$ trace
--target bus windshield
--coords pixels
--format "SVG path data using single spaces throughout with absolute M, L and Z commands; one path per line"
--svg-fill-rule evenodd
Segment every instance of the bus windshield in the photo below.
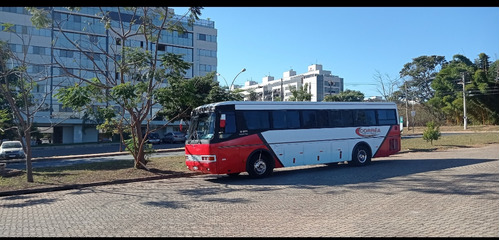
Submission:
M 212 139 L 214 135 L 215 119 L 215 113 L 211 112 L 213 113 L 202 113 L 198 115 L 192 117 L 192 123 L 190 127 L 189 134 L 189 139 L 191 140 L 195 140 Z

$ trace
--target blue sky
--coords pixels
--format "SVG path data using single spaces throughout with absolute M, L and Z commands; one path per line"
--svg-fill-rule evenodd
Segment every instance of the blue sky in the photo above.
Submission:
M 356 90 L 364 93 L 366 97 L 379 95 L 377 82 L 374 77 L 377 73 L 399 79 L 399 73 L 405 64 L 420 56 L 440 55 L 450 62 L 454 54 L 461 54 L 474 61 L 480 53 L 486 53 L 492 62 L 499 58 L 499 7 L 493 7 L 206 7 L 201 10 L 201 18 L 213 20 L 218 33 L 218 61 L 217 71 L 230 83 L 243 67 L 247 70 L 236 77 L 235 84 L 241 85 L 249 79 L 260 83 L 265 76 L 272 76 L 276 79 L 282 78 L 283 72 L 293 69 L 298 74 L 306 72 L 309 65 L 320 64 L 334 75 L 344 78 L 344 89 Z M 176 14 L 183 14 L 187 8 L 176 7 Z M 221 85 L 225 85 L 224 79 L 220 78 Z

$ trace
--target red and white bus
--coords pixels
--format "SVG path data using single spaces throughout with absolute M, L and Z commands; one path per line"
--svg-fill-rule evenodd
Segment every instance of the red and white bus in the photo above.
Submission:
M 185 147 L 186 164 L 189 170 L 210 174 L 227 174 L 231 176 L 246 172 L 252 177 L 267 177 L 277 168 L 317 164 L 327 164 L 343 162 L 358 166 L 370 164 L 372 158 L 389 156 L 400 151 L 401 135 L 396 104 L 389 102 L 284 102 L 228 101 L 199 106 L 192 111 L 190 125 Z

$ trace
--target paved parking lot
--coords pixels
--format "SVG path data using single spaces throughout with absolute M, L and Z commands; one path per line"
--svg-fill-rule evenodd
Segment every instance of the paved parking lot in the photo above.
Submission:
M 372 165 L 364 167 L 334 166 L 321 165 L 288 169 L 277 169 L 271 177 L 264 179 L 250 179 L 244 174 L 236 178 L 208 175 L 93 187 L 71 190 L 0 197 L 0 236 L 5 237 L 495 237 L 499 237 L 499 186 L 498 143 L 482 148 L 464 148 L 441 152 L 405 153 L 375 160 Z

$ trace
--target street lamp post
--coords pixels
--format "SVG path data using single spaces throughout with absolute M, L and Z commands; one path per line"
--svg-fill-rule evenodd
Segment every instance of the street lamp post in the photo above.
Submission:
M 222 77 L 223 78 L 225 82 L 227 87 L 229 87 L 227 82 L 224 76 L 223 76 L 219 73 L 218 73 L 215 75 Z
M 246 71 L 246 70 L 244 67 L 234 78 L 231 83 L 230 88 L 231 91 L 233 88 L 234 81 L 235 81 L 239 74 L 241 74 L 241 73 Z

